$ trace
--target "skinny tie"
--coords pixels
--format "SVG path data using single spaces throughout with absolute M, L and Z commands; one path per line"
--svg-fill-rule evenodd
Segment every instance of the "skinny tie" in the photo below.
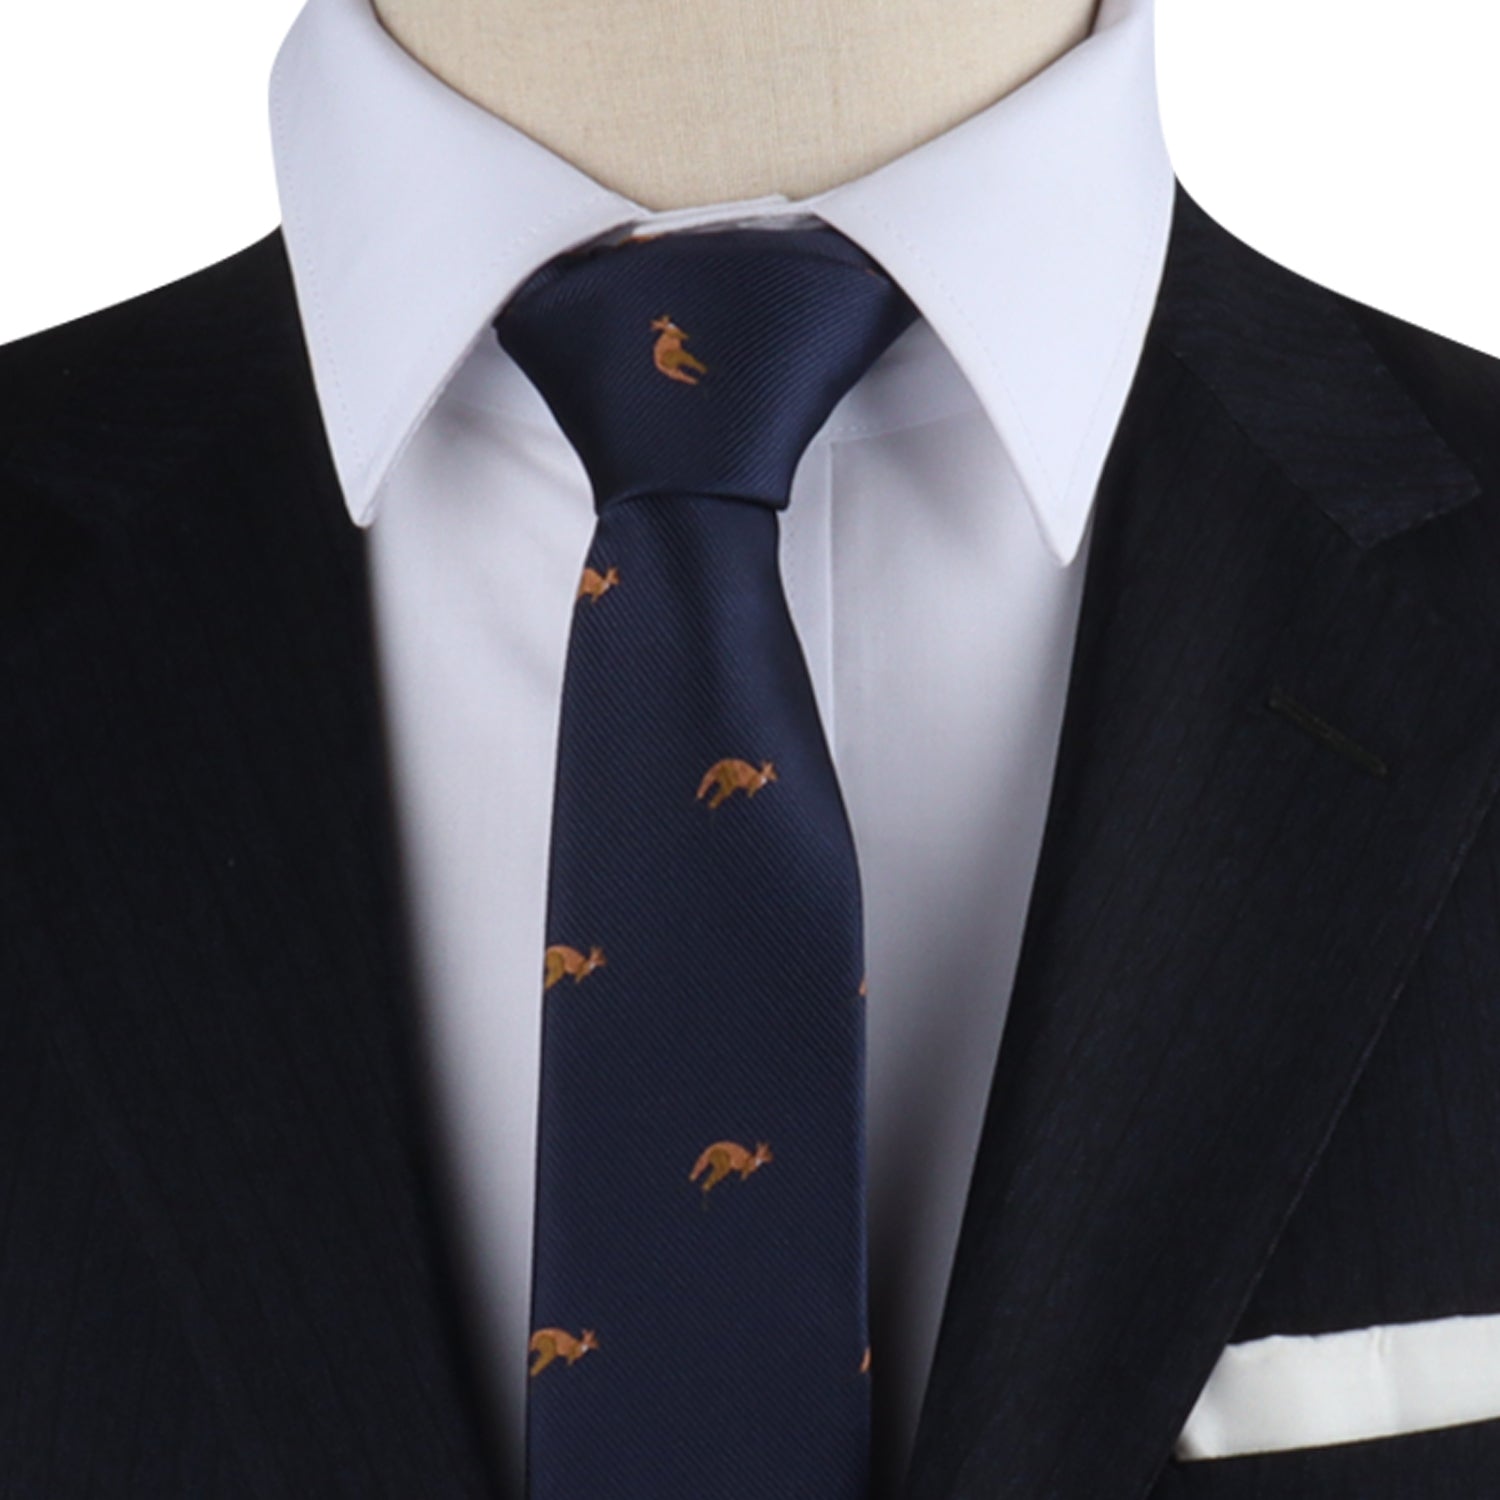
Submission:
M 527 1437 L 528 1500 L 868 1500 L 870 1355 L 866 1307 L 863 945 L 858 870 L 847 818 L 778 570 L 779 520 L 804 449 L 846 392 L 917 314 L 908 299 L 871 259 L 835 229 L 821 228 L 685 230 L 567 253 L 539 269 L 496 319 L 498 338 L 538 389 L 585 465 L 598 520 L 576 595 L 562 698 L 548 885 Z

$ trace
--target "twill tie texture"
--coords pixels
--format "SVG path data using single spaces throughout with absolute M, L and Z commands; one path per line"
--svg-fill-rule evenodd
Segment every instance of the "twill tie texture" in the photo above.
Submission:
M 863 938 L 857 865 L 847 817 L 778 571 L 778 520 L 804 449 L 842 397 L 916 314 L 883 270 L 837 230 L 814 228 L 684 230 L 571 252 L 546 264 L 513 295 L 495 324 L 500 341 L 539 390 L 582 460 L 593 489 L 598 521 L 576 595 L 563 690 L 548 888 L 527 1442 L 529 1500 L 866 1500 L 869 1478 L 869 1359 L 866 1305 Z

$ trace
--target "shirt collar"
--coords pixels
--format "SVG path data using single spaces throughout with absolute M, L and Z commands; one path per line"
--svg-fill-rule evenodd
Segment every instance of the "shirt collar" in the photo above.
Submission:
M 361 526 L 373 520 L 384 478 L 508 296 L 545 260 L 624 225 L 659 229 L 787 213 L 814 214 L 855 240 L 893 275 L 958 365 L 1007 449 L 1048 550 L 1063 565 L 1075 557 L 1156 299 L 1170 224 L 1174 179 L 1158 122 L 1151 0 L 1105 0 L 1092 35 L 1015 92 L 876 170 L 801 200 L 772 197 L 656 213 L 611 190 L 503 120 L 474 105 L 410 57 L 382 28 L 368 0 L 309 0 L 279 53 L 270 87 L 273 145 L 286 244 L 328 440 L 351 516 Z

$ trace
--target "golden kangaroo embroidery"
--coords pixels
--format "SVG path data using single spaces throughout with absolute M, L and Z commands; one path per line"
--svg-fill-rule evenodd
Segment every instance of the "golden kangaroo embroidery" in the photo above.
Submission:
M 571 976 L 575 983 L 579 983 L 595 970 L 606 966 L 604 952 L 597 946 L 592 946 L 587 956 L 567 945 L 553 945 L 546 948 L 544 962 L 544 992 L 566 976 Z
M 701 1190 L 705 1195 L 734 1171 L 738 1171 L 742 1181 L 762 1166 L 774 1160 L 768 1144 L 763 1142 L 757 1144 L 753 1153 L 743 1146 L 733 1141 L 720 1141 L 709 1146 L 702 1152 L 689 1176 L 689 1181 L 694 1182 L 706 1172 Z
M 683 347 L 685 340 L 691 336 L 682 329 L 666 314 L 653 320 L 650 326 L 658 335 L 652 352 L 656 369 L 671 379 L 694 385 L 699 383 L 697 377 L 688 371 L 696 371 L 699 375 L 707 373 L 708 367 Z
M 558 1358 L 562 1358 L 569 1367 L 586 1353 L 599 1347 L 594 1330 L 585 1329 L 579 1338 L 560 1328 L 544 1328 L 536 1331 L 530 1338 L 528 1352 L 539 1356 L 529 1370 L 529 1376 L 534 1377 Z
M 584 566 L 576 601 L 588 597 L 594 605 L 611 588 L 619 584 L 619 576 L 616 568 L 612 565 L 602 574 L 590 566 Z
M 741 759 L 729 758 L 716 762 L 705 775 L 696 794 L 697 800 L 702 800 L 713 788 L 714 794 L 709 803 L 710 809 L 718 809 L 736 790 L 743 790 L 748 798 L 768 783 L 778 780 L 772 761 L 764 761 L 759 770 Z

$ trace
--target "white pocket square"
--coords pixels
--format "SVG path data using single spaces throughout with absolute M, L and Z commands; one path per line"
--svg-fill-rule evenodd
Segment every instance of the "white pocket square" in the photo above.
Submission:
M 1205 1386 L 1176 1444 L 1177 1459 L 1204 1460 L 1355 1442 L 1500 1418 L 1500 1315 L 1482 1315 L 1384 1325 L 1310 1336 L 1274 1336 L 1228 1346 Z

